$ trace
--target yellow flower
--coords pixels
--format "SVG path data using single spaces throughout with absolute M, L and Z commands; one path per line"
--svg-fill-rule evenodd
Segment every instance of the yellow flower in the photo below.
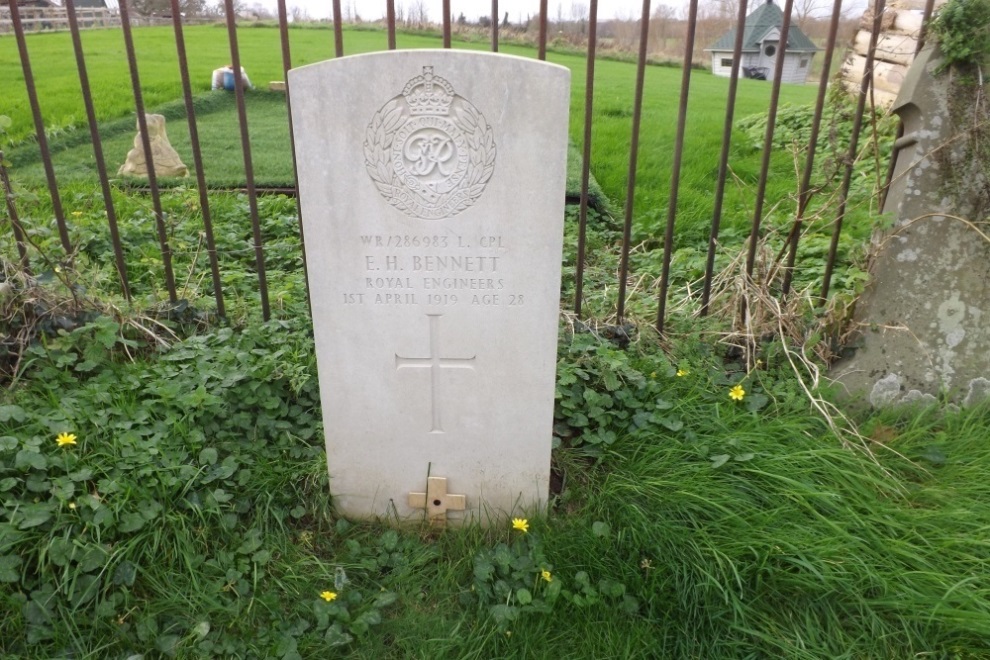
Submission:
M 512 521 L 512 528 L 521 532 L 526 533 L 528 532 L 528 522 L 526 519 L 518 518 L 514 518 Z
M 679 369 L 675 372 L 677 377 L 682 377 L 688 375 L 688 371 L 683 369 Z
M 68 504 L 68 508 L 71 510 L 75 510 L 77 506 L 75 502 L 69 502 Z
M 550 571 L 548 570 L 543 569 L 542 571 L 541 569 L 541 577 L 545 582 L 550 583 L 552 580 L 552 575 Z
M 77 445 L 77 437 L 75 434 L 63 432 L 56 437 L 56 441 L 59 447 L 70 445 Z
M 84 214 L 80 211 L 73 211 L 72 214 L 73 217 L 80 217 Z
M 323 591 L 319 596 L 327 602 L 331 602 L 337 598 L 337 593 L 330 591 Z
M 742 401 L 747 393 L 740 383 L 731 388 L 729 392 L 729 396 L 732 400 L 737 401 Z

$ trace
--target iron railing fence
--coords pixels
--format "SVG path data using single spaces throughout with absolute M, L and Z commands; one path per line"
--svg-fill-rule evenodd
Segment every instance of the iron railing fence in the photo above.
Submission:
M 662 333 L 666 321 L 678 205 L 699 10 L 698 0 L 689 0 L 675 137 L 663 237 L 662 271 L 656 291 L 656 326 Z M 831 71 L 837 48 L 839 22 L 843 12 L 842 0 L 833 0 L 811 135 L 805 151 L 792 227 L 780 252 L 787 255 L 781 296 L 789 293 L 806 210 L 813 191 L 811 183 Z M 114 206 L 111 178 L 105 162 L 78 16 L 73 0 L 64 2 L 92 144 L 121 290 L 129 300 L 133 294 Z M 595 114 L 595 71 L 598 58 L 599 1 L 590 0 L 587 31 L 579 225 L 576 250 L 574 313 L 581 318 L 583 311 L 593 118 Z M 621 323 L 626 314 L 632 229 L 637 210 L 634 205 L 643 110 L 643 95 L 651 12 L 651 0 L 643 0 L 633 108 L 620 263 L 617 275 L 618 296 L 615 313 Z M 172 25 L 198 190 L 198 200 L 207 244 L 217 313 L 225 315 L 225 303 L 197 123 L 179 0 L 171 0 Z M 744 30 L 736 30 L 731 70 L 727 86 L 724 123 L 716 177 L 712 184 L 713 205 L 701 299 L 701 314 L 709 312 L 726 188 L 730 175 L 730 148 L 741 68 Z M 140 72 L 131 28 L 136 22 L 128 0 L 119 0 L 121 31 L 127 58 L 134 103 L 149 170 L 148 185 L 169 300 L 174 303 L 177 297 L 171 250 L 147 130 Z M 6 0 L 19 57 L 59 239 L 67 258 L 74 254 L 45 128 L 43 110 L 36 91 L 26 27 L 17 0 Z M 847 154 L 820 296 L 828 296 L 864 116 L 870 99 L 874 54 L 887 0 L 872 0 L 872 31 L 866 69 L 856 97 L 856 114 Z M 763 216 L 770 165 L 793 0 L 784 0 L 779 46 L 767 113 L 768 118 L 749 234 L 746 274 L 752 278 Z M 261 311 L 266 321 L 271 313 L 265 266 L 265 249 L 255 186 L 244 82 L 235 74 L 235 95 Z M 0 180 L 6 193 L 6 213 L 18 250 L 18 261 L 25 270 L 30 269 L 25 233 L 5 170 L 0 166 Z M 283 75 L 292 67 L 287 0 L 278 0 L 277 13 Z M 240 71 L 241 61 L 234 1 L 225 0 L 225 18 L 232 70 Z M 533 0 L 538 19 L 537 57 L 546 60 L 548 41 L 548 0 Z M 333 49 L 337 58 L 345 55 L 341 0 L 333 0 Z M 396 0 L 385 1 L 387 49 L 396 49 Z M 443 0 L 442 47 L 452 47 L 451 2 Z M 498 0 L 491 0 L 491 51 L 498 51 L 500 42 Z M 738 0 L 737 25 L 743 25 L 751 8 L 747 0 Z M 926 22 L 932 12 L 933 0 L 928 0 L 923 14 Z M 291 89 L 286 88 L 287 104 L 291 105 Z

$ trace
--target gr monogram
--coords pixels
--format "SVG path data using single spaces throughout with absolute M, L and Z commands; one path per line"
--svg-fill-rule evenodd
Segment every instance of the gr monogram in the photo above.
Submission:
M 424 66 L 422 74 L 409 80 L 401 94 L 388 101 L 374 116 L 368 128 L 364 145 L 366 168 L 375 186 L 387 202 L 410 216 L 425 219 L 440 219 L 454 216 L 473 205 L 482 194 L 493 173 L 496 151 L 492 129 L 483 116 L 470 102 L 456 94 L 452 85 L 445 79 L 434 74 L 432 66 Z

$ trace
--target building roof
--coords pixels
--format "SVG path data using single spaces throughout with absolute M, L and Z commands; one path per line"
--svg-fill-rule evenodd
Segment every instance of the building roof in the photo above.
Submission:
M 783 12 L 772 0 L 768 1 L 749 14 L 745 19 L 742 52 L 759 52 L 761 44 L 767 33 L 782 26 L 783 20 Z M 792 21 L 788 31 L 787 52 L 812 52 L 820 50 Z M 711 51 L 734 51 L 736 35 L 736 28 L 728 31 L 710 47 L 705 49 Z

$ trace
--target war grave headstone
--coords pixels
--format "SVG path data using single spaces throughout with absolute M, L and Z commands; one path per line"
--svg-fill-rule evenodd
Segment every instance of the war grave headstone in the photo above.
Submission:
M 904 133 L 884 211 L 895 214 L 894 228 L 877 234 L 874 240 L 872 279 L 856 308 L 857 333 L 855 354 L 834 364 L 832 374 L 856 400 L 876 406 L 913 402 L 934 403 L 941 395 L 965 405 L 983 401 L 990 392 L 990 235 L 985 219 L 990 208 L 990 186 L 985 169 L 990 153 L 990 143 L 983 129 L 989 114 L 980 95 L 967 87 L 966 77 L 947 71 L 936 75 L 938 60 L 931 48 L 920 53 L 908 73 L 893 109 L 903 120 Z
M 337 511 L 348 517 L 488 523 L 500 516 L 534 512 L 548 500 L 566 168 L 569 72 L 563 67 L 511 56 L 443 50 L 418 50 L 359 55 L 305 66 L 289 72 L 299 183 L 331 489 Z

